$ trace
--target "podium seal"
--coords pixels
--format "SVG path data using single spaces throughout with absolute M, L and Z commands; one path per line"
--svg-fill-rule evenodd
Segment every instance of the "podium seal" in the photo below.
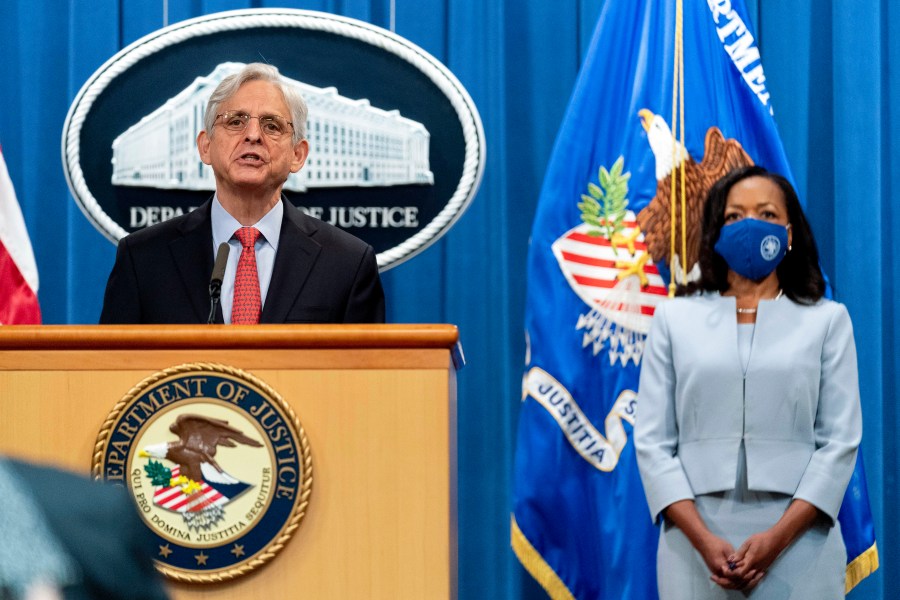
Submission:
M 165 369 L 142 380 L 116 404 L 98 434 L 93 463 L 93 477 L 127 488 L 143 520 L 156 538 L 152 549 L 159 571 L 173 580 L 193 582 L 218 582 L 238 577 L 270 561 L 290 539 L 304 517 L 312 489 L 312 458 L 308 440 L 293 410 L 271 387 L 252 375 L 230 366 L 208 363 L 191 363 Z

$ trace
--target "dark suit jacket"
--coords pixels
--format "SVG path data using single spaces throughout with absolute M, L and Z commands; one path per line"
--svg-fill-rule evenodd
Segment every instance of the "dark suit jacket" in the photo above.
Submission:
M 261 323 L 377 323 L 385 320 L 384 296 L 372 247 L 342 230 L 306 215 L 283 198 L 284 216 L 270 285 L 260 319 Z M 120 240 L 115 263 L 108 281 L 100 320 L 101 324 L 175 324 L 206 323 L 210 308 L 209 283 L 214 263 L 211 218 L 211 200 L 192 212 L 134 233 Z M 222 323 L 221 308 L 216 322 Z
M 121 489 L 93 482 L 86 478 L 51 468 L 9 460 L 7 464 L 12 467 L 46 521 L 49 528 L 69 556 L 80 567 L 81 583 L 63 589 L 65 600 L 121 599 L 142 600 L 164 600 L 166 596 L 162 582 L 153 566 L 151 554 L 154 548 L 154 539 L 139 518 L 134 506 Z

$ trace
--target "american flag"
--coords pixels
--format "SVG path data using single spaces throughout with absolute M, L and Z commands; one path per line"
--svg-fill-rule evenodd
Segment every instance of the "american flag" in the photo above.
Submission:
M 41 314 L 37 296 L 39 282 L 37 268 L 31 244 L 20 207 L 1 150 L 0 153 L 0 324 L 41 324 Z

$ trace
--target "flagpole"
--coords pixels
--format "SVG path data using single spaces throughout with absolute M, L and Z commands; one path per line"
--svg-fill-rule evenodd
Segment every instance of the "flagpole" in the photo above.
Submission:
M 668 288 L 668 297 L 674 297 L 676 286 L 676 238 L 677 234 L 676 191 L 676 167 L 679 156 L 678 135 L 680 134 L 682 147 L 685 148 L 684 90 L 683 31 L 683 0 L 676 0 L 676 9 L 673 62 L 672 114 L 671 122 L 673 130 L 672 141 L 672 168 L 670 174 L 670 251 L 669 255 L 670 271 L 670 280 Z M 683 264 L 686 256 L 686 222 L 684 216 L 686 211 L 684 157 L 683 155 L 680 167 L 681 199 L 682 253 L 680 262 Z M 686 283 L 684 272 L 687 265 L 682 265 L 682 283 Z

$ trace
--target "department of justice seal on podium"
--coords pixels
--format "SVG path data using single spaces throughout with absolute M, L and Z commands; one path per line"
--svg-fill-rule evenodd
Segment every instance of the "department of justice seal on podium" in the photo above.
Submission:
M 289 405 L 263 381 L 234 367 L 209 363 L 192 363 L 165 369 L 139 382 L 113 409 L 98 435 L 93 464 L 93 476 L 128 488 L 145 523 L 156 537 L 153 550 L 159 571 L 172 579 L 193 582 L 217 582 L 243 575 L 273 558 L 298 528 L 306 512 L 312 488 L 312 457 L 307 437 Z

